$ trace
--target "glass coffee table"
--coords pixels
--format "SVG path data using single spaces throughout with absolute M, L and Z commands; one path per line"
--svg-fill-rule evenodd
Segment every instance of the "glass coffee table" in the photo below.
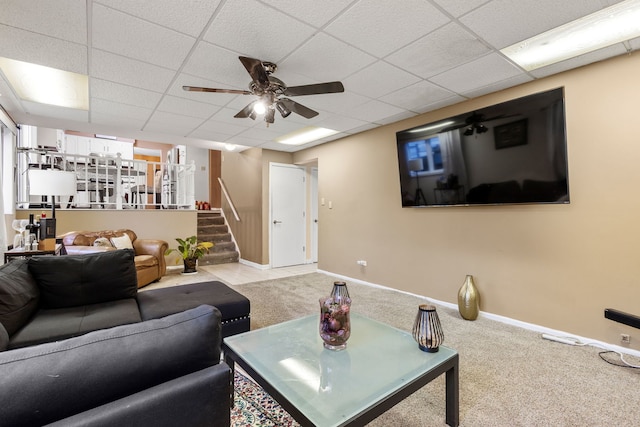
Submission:
M 441 345 L 438 353 L 421 352 L 411 334 L 352 312 L 351 317 L 351 334 L 345 350 L 335 351 L 325 349 L 319 335 L 319 315 L 312 315 L 225 338 L 222 345 L 226 361 L 233 370 L 236 363 L 243 369 L 275 399 L 303 426 L 361 426 L 371 421 L 440 375 L 446 375 L 446 423 L 451 426 L 459 426 L 459 393 L 458 352 Z

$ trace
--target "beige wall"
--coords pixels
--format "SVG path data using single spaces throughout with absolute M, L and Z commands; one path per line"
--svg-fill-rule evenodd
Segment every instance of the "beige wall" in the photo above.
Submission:
M 158 239 L 167 241 L 170 247 L 177 247 L 176 237 L 185 238 L 197 234 L 197 211 L 193 210 L 99 210 L 56 210 L 56 234 L 60 235 L 66 232 L 84 230 L 94 231 L 125 228 L 133 230 L 139 238 Z M 36 210 L 17 210 L 15 219 L 28 219 L 30 213 L 40 215 L 44 210 L 50 217 L 50 209 L 46 210 L 40 209 Z M 12 243 L 14 232 L 10 226 L 7 231 Z M 174 265 L 172 256 L 168 260 L 168 265 Z
M 640 234 L 640 200 L 635 187 L 640 181 L 640 140 L 637 130 L 638 116 L 640 53 L 634 53 L 486 96 L 296 153 L 295 164 L 318 159 L 319 175 L 319 196 L 328 202 L 319 208 L 319 269 L 457 304 L 457 293 L 467 273 L 474 276 L 481 295 L 481 310 L 519 320 L 619 345 L 620 332 L 632 335 L 631 348 L 640 349 L 640 334 L 638 330 L 604 319 L 603 310 L 609 307 L 640 315 L 640 287 L 638 238 Z M 449 116 L 559 86 L 565 86 L 571 203 L 567 205 L 543 205 L 425 208 L 401 208 L 395 132 Z M 356 265 L 357 259 L 368 260 L 367 268 Z

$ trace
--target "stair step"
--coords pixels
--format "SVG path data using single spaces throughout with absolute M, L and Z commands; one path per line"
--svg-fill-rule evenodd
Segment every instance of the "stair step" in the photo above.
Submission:
M 214 224 L 217 225 L 221 225 L 225 224 L 225 219 L 221 216 L 212 217 L 206 216 L 204 217 L 198 216 L 198 226 L 206 226 Z
M 213 247 L 209 249 L 209 253 L 215 253 L 227 251 L 235 251 L 236 247 L 234 242 L 228 241 L 230 242 L 217 242 Z
M 201 241 L 212 242 L 215 244 L 217 244 L 221 242 L 232 242 L 231 235 L 230 233 L 219 233 L 215 234 L 199 234 L 198 236 L 198 240 Z
M 238 262 L 239 258 L 239 253 L 236 251 L 226 251 L 222 252 L 205 254 L 199 261 L 199 265 L 215 265 L 227 263 Z
M 197 235 L 198 241 L 205 242 L 214 242 L 213 248 L 199 260 L 199 265 L 212 265 L 239 262 L 239 253 L 236 249 L 236 244 L 232 241 L 232 237 L 224 217 L 217 211 L 199 211 L 197 215 Z
M 197 230 L 198 235 L 211 234 L 218 234 L 227 233 L 228 231 L 228 226 L 223 223 L 222 225 L 213 224 L 203 225 L 198 225 Z

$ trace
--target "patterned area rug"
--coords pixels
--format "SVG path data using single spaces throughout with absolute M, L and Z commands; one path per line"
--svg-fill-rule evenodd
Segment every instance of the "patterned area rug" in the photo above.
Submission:
M 247 427 L 251 426 L 270 427 L 296 427 L 300 425 L 272 398 L 258 385 L 236 370 L 234 379 L 235 399 L 235 404 L 231 411 L 231 427 Z

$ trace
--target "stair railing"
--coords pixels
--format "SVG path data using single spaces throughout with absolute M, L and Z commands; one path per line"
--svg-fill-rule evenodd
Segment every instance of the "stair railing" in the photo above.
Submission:
M 231 198 L 223 181 L 219 176 L 217 179 L 220 184 L 221 188 L 226 200 L 230 207 L 232 211 L 237 222 L 240 222 L 241 220 L 236 209 L 234 204 Z

